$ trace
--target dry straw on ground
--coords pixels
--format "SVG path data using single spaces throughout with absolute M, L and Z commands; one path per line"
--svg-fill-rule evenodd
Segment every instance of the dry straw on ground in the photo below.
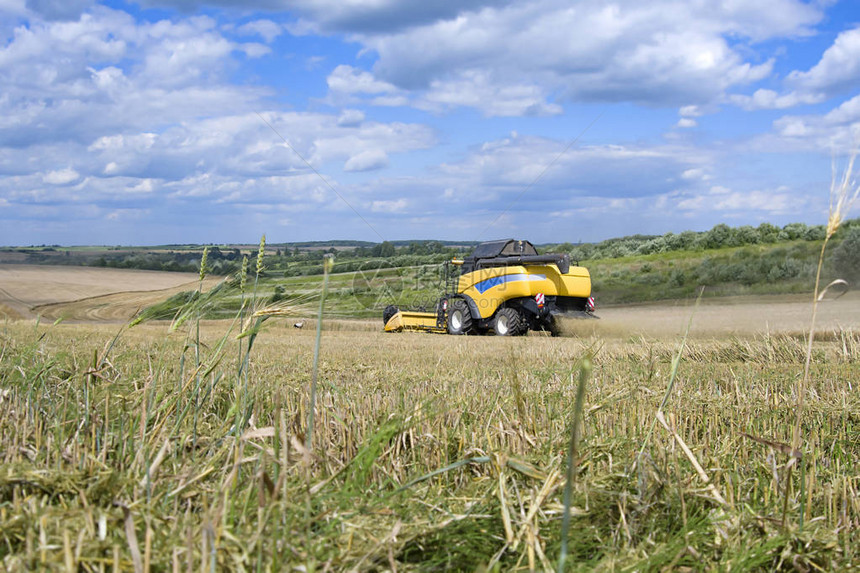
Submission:
M 186 569 L 280 570 L 295 566 L 335 570 L 475 568 L 495 562 L 504 570 L 552 567 L 560 550 L 563 475 L 576 389 L 569 376 L 570 366 L 601 342 L 589 339 L 529 337 L 517 340 L 328 331 L 323 339 L 313 452 L 305 447 L 314 334 L 272 321 L 254 344 L 243 430 L 235 432 L 244 389 L 234 376 L 239 365 L 221 343 L 231 323 L 207 323 L 201 328 L 201 366 L 182 366 L 184 335 L 164 336 L 164 325 L 144 325 L 123 333 L 109 349 L 104 343 L 114 335 L 106 327 L 6 325 L 3 331 L 0 431 L 2 450 L 0 555 L 8 568 L 64 568 L 67 559 L 84 570 L 134 569 L 135 553 L 153 569 Z M 594 373 L 584 399 L 577 478 L 571 493 L 568 569 L 695 567 L 838 569 L 853 562 L 860 508 L 857 495 L 859 401 L 847 383 L 858 375 L 860 335 L 847 331 L 815 346 L 803 426 L 814 451 L 805 476 L 792 475 L 790 508 L 805 507 L 808 518 L 803 530 L 780 526 L 787 458 L 777 446 L 745 438 L 790 435 L 795 413 L 794 382 L 803 363 L 803 347 L 792 337 L 773 336 L 750 340 L 691 340 L 664 410 L 673 433 L 655 434 L 635 472 L 629 470 L 665 390 L 677 344 L 670 340 L 604 341 L 594 358 Z M 720 503 L 678 447 L 682 440 L 726 502 Z M 199 376 L 201 389 L 196 405 L 190 392 Z M 195 410 L 198 420 L 196 445 L 192 435 Z

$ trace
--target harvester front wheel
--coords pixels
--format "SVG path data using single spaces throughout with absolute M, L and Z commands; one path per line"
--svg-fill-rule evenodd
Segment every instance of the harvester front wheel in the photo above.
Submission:
M 393 305 L 388 305 L 383 311 L 383 324 L 387 324 L 390 319 L 399 311 L 398 307 Z
M 457 298 L 449 301 L 447 328 L 449 334 L 456 335 L 468 334 L 472 330 L 473 322 L 468 306 L 465 300 Z
M 498 310 L 493 323 L 493 330 L 496 335 L 501 336 L 518 336 L 526 333 L 528 329 L 528 325 L 520 312 L 513 308 L 506 307 Z

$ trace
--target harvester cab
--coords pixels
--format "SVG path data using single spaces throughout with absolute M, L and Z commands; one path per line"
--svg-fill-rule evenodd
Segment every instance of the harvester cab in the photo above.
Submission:
M 558 335 L 558 317 L 594 318 L 590 275 L 587 269 L 571 263 L 568 254 L 539 254 L 529 241 L 509 239 L 480 243 L 469 257 L 445 262 L 445 290 L 440 297 L 433 312 L 402 310 L 392 305 L 383 311 L 384 329 L 390 332 L 409 330 L 444 332 L 456 335 L 493 333 L 502 336 L 524 335 L 530 330 L 542 330 Z

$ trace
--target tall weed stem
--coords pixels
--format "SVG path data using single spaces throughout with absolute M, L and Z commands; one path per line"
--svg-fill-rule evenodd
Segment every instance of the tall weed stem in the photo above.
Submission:
M 580 436 L 580 427 L 584 403 L 584 399 L 587 381 L 592 371 L 592 363 L 591 356 L 586 356 L 581 362 L 579 381 L 576 394 L 571 431 L 571 437 L 568 449 L 568 459 L 565 488 L 563 495 L 563 502 L 564 510 L 561 533 L 561 545 L 558 566 L 559 573 L 564 571 L 567 554 L 567 542 L 570 526 L 570 518 L 572 498 L 573 483 L 575 479 L 577 470 L 578 444 Z
M 324 276 L 319 309 L 317 319 L 312 372 L 312 376 L 308 417 L 308 423 L 306 441 L 306 447 L 310 452 L 312 449 L 312 439 L 314 428 L 314 417 L 318 375 L 319 355 L 321 342 L 322 322 L 324 306 L 328 287 L 329 274 L 332 267 L 334 259 L 332 255 L 326 255 L 324 262 Z

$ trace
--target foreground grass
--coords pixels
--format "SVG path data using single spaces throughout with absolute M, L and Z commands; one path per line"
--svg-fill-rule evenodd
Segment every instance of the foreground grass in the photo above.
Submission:
M 117 327 L 5 324 L 0 331 L 0 559 L 7 570 L 316 570 L 552 569 L 561 548 L 562 492 L 578 361 L 593 353 L 593 371 L 586 394 L 567 560 L 568 570 L 834 570 L 858 563 L 860 399 L 850 384 L 860 378 L 860 335 L 837 332 L 816 345 L 803 422 L 804 445 L 799 460 L 787 446 L 794 421 L 795 383 L 803 368 L 804 343 L 794 338 L 773 336 L 754 340 L 698 340 L 688 343 L 664 411 L 675 437 L 659 425 L 645 441 L 666 388 L 678 342 L 644 339 L 455 337 L 342 330 L 327 332 L 323 339 L 312 453 L 304 449 L 314 333 L 271 321 L 255 341 L 247 384 L 237 373 L 238 353 L 229 322 L 202 323 L 199 368 L 186 335 L 166 335 L 167 325 L 147 324 L 116 334 Z M 714 487 L 710 490 L 679 446 L 686 444 Z

